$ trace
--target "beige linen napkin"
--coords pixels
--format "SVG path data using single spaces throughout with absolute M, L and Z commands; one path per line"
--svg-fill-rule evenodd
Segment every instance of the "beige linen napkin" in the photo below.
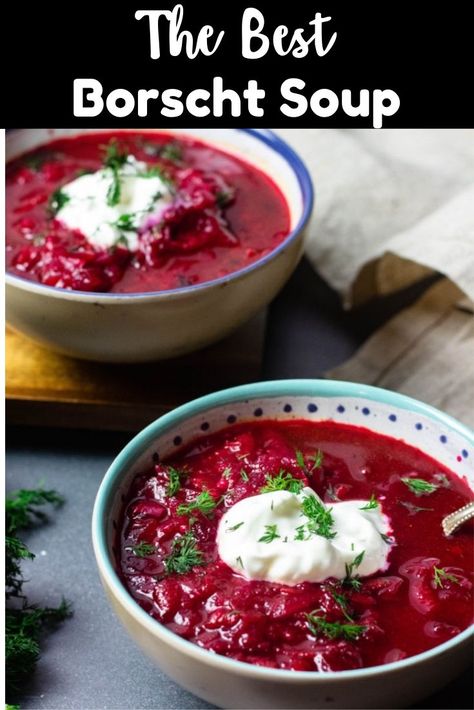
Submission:
M 418 302 L 400 313 L 371 337 L 347 363 L 327 373 L 329 377 L 373 384 L 405 393 L 431 403 L 474 428 L 474 130 L 306 130 L 287 129 L 278 131 L 304 158 L 314 180 L 316 191 L 316 208 L 309 226 L 307 257 L 317 271 L 339 292 L 346 308 L 374 297 L 398 290 L 433 272 L 444 274 L 446 278 L 432 286 Z
M 320 274 L 340 293 L 346 306 L 357 304 L 379 294 L 391 292 L 410 284 L 434 270 L 444 274 L 460 287 L 467 296 L 474 300 L 474 130 L 357 130 L 285 129 L 278 131 L 304 158 L 313 178 L 316 191 L 315 211 L 308 230 L 307 257 Z

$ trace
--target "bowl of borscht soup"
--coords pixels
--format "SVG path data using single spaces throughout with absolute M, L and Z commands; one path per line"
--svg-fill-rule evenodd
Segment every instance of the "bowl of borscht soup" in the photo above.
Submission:
M 276 295 L 295 267 L 303 251 L 304 228 L 313 207 L 312 181 L 300 157 L 284 142 L 269 130 L 237 129 L 149 130 L 21 129 L 7 134 L 6 215 L 7 320 L 11 326 L 29 337 L 60 352 L 88 359 L 121 362 L 144 361 L 171 357 L 195 350 L 222 338 L 250 318 Z
M 251 384 L 211 394 L 169 412 L 138 434 L 113 461 L 98 491 L 93 516 L 93 542 L 100 575 L 114 610 L 132 637 L 166 674 L 195 694 L 222 708 L 404 708 L 448 683 L 468 662 L 472 641 L 473 589 L 472 520 L 445 537 L 440 521 L 474 499 L 474 433 L 436 409 L 405 396 L 377 388 L 336 381 L 290 380 Z

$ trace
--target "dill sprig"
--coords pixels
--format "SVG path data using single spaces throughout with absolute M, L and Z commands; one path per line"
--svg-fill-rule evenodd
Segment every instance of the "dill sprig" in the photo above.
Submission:
M 6 700 L 21 689 L 34 670 L 40 654 L 39 639 L 45 628 L 50 627 L 71 615 L 70 604 L 63 599 L 58 608 L 40 607 L 29 603 L 23 592 L 23 579 L 21 569 L 21 561 L 25 559 L 33 560 L 35 556 L 18 536 L 18 531 L 47 520 L 47 515 L 36 507 L 50 504 L 57 507 L 63 503 L 63 498 L 54 491 L 40 488 L 36 490 L 22 489 L 10 494 L 6 499 L 6 522 L 5 555 L 6 595 L 7 605 L 5 615 Z
M 312 474 L 316 470 L 322 466 L 323 462 L 324 456 L 323 452 L 319 448 L 314 454 L 306 456 L 306 458 L 300 450 L 295 450 L 295 456 L 297 465 L 307 474 Z M 311 466 L 307 464 L 307 461 L 311 462 Z
M 302 503 L 302 514 L 308 518 L 306 525 L 308 532 L 312 534 L 319 535 L 328 539 L 332 539 L 337 535 L 332 529 L 334 522 L 332 514 L 332 508 L 327 508 L 319 499 L 314 496 L 304 496 Z
M 48 211 L 50 215 L 55 216 L 70 200 L 69 195 L 60 188 L 57 188 L 51 195 L 48 202 Z
M 182 485 L 182 481 L 187 477 L 187 473 L 183 470 L 179 470 L 171 466 L 167 466 L 167 472 L 169 480 L 168 484 L 166 486 L 165 492 L 168 497 L 174 496 L 180 490 Z
M 342 638 L 348 640 L 356 640 L 367 628 L 366 626 L 351 623 L 329 622 L 324 616 L 318 615 L 317 611 L 314 611 L 306 616 L 308 627 L 315 636 L 321 634 L 330 639 Z
M 208 516 L 212 514 L 220 501 L 216 501 L 206 489 L 198 495 L 194 501 L 186 504 L 180 504 L 177 508 L 178 515 L 188 515 L 197 511 L 202 513 L 203 515 Z
M 348 609 L 349 603 L 347 597 L 342 593 L 340 593 L 335 590 L 331 590 L 332 595 L 334 599 L 340 608 L 343 613 L 345 617 L 349 622 L 354 622 L 353 618 L 349 615 Z
M 270 524 L 265 526 L 265 532 L 263 536 L 258 539 L 258 542 L 269 543 L 276 539 L 282 537 L 277 533 L 277 524 Z
M 358 509 L 365 511 L 366 510 L 373 510 L 378 508 L 379 504 L 377 500 L 376 499 L 374 494 L 372 494 L 370 499 L 367 504 L 366 504 Z
M 346 563 L 345 566 L 346 575 L 343 581 L 343 584 L 350 586 L 356 590 L 360 589 L 361 585 L 360 579 L 358 575 L 354 575 L 354 570 L 358 569 L 362 562 L 365 554 L 365 550 L 362 550 L 353 560 L 351 563 Z
M 444 582 L 449 581 L 459 585 L 460 583 L 458 576 L 447 572 L 445 568 L 439 568 L 433 565 L 433 583 L 436 588 L 444 588 Z
M 305 483 L 299 479 L 293 477 L 290 473 L 286 472 L 282 469 L 277 475 L 273 476 L 270 473 L 265 476 L 266 485 L 260 488 L 260 493 L 263 493 L 279 491 L 288 491 L 295 494 L 300 493 Z
M 156 551 L 154 545 L 143 541 L 135 545 L 130 548 L 126 548 L 131 550 L 135 556 L 142 558 L 147 557 L 154 553 Z
M 413 493 L 417 496 L 428 495 L 432 493 L 437 490 L 439 486 L 435 484 L 429 482 L 423 479 L 419 478 L 402 477 L 401 480 L 410 490 Z
M 116 140 L 112 139 L 107 146 L 104 146 L 105 151 L 104 162 L 104 167 L 111 169 L 112 181 L 107 193 L 107 206 L 115 206 L 120 202 L 121 194 L 121 181 L 120 170 L 128 160 L 129 154 L 125 151 L 120 149 Z
M 190 571 L 193 567 L 204 564 L 203 552 L 198 549 L 197 542 L 192 532 L 190 531 L 185 534 L 174 539 L 172 545 L 170 554 L 164 560 L 166 572 L 169 574 L 173 573 L 180 574 L 184 574 Z

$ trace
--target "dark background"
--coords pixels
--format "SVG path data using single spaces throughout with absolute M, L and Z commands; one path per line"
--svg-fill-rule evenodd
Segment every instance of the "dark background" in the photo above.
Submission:
M 256 125 L 282 127 L 371 127 L 372 118 L 349 118 L 340 110 L 330 118 L 318 118 L 309 110 L 302 118 L 290 119 L 280 112 L 280 85 L 285 78 L 298 77 L 305 81 L 307 98 L 318 88 L 328 88 L 339 94 L 341 89 L 392 89 L 400 95 L 401 105 L 398 113 L 384 120 L 384 127 L 472 127 L 472 24 L 468 15 L 468 3 L 451 3 L 445 6 L 422 2 L 322 2 L 294 1 L 281 3 L 250 0 L 214 3 L 206 1 L 181 0 L 185 10 L 182 29 L 196 30 L 206 23 L 227 32 L 215 55 L 189 60 L 186 56 L 168 57 L 167 46 L 160 60 L 150 60 L 148 19 L 134 20 L 135 9 L 171 9 L 177 3 L 158 0 L 151 2 L 103 3 L 84 0 L 79 3 L 10 4 L 5 35 L 15 41 L 4 45 L 4 125 L 17 127 L 78 126 L 90 127 L 121 126 L 177 127 L 218 125 L 222 127 Z M 137 88 L 179 88 L 186 92 L 194 88 L 210 88 L 212 76 L 223 76 L 225 87 L 241 91 L 250 79 L 256 79 L 266 91 L 264 118 L 258 119 L 248 116 L 198 119 L 184 114 L 178 119 L 166 119 L 159 114 L 160 102 L 151 103 L 148 118 L 137 118 L 135 113 L 124 119 L 113 118 L 106 110 L 97 118 L 79 119 L 73 117 L 72 91 L 74 78 L 95 78 L 103 84 L 105 92 L 122 87 L 136 93 Z M 320 58 L 313 49 L 306 58 L 280 57 L 271 48 L 263 59 L 247 61 L 240 56 L 241 16 L 247 6 L 259 8 L 266 17 L 265 30 L 272 30 L 279 24 L 286 24 L 291 30 L 303 26 L 307 37 L 313 29 L 307 24 L 317 12 L 331 16 L 325 41 L 336 30 L 338 35 L 335 45 L 327 55 Z

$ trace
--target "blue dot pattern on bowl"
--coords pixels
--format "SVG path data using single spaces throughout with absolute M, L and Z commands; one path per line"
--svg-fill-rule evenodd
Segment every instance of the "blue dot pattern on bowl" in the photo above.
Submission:
M 281 402 L 278 409 L 287 415 L 292 414 L 292 418 L 304 418 L 306 412 L 314 415 L 321 410 L 322 401 L 318 404 L 313 401 L 304 403 L 297 399 L 296 404 L 285 401 Z M 350 420 L 359 417 L 365 418 L 371 415 L 377 418 L 376 405 L 370 407 L 365 406 L 342 404 L 334 400 L 333 416 L 345 414 Z M 240 420 L 248 422 L 249 412 L 243 412 L 239 414 L 235 413 L 225 414 L 225 421 L 229 424 L 234 424 Z M 222 419 L 217 426 L 207 419 L 199 424 L 200 431 L 205 432 L 213 429 L 218 430 L 223 427 Z M 176 448 L 182 444 L 191 441 L 187 432 L 182 435 L 177 435 L 171 440 Z M 385 415 L 390 422 L 401 426 L 403 418 L 401 411 L 397 414 L 390 412 Z M 418 432 L 427 432 L 430 428 L 428 424 L 416 421 L 410 425 Z M 455 457 L 457 461 L 469 458 L 469 451 L 463 447 Z M 258 407 L 250 411 L 255 418 L 261 418 L 264 414 L 264 407 Z M 272 419 L 278 412 L 273 404 L 268 409 L 268 417 Z M 445 446 L 448 442 L 448 436 L 444 433 L 438 435 L 438 440 Z M 154 450 L 152 457 L 154 463 L 158 463 L 160 459 L 158 452 Z M 251 401 L 247 401 L 247 406 L 251 406 Z M 414 416 L 407 411 L 407 415 Z M 321 415 L 323 419 L 332 417 L 325 417 Z M 397 433 L 396 427 L 393 432 Z

